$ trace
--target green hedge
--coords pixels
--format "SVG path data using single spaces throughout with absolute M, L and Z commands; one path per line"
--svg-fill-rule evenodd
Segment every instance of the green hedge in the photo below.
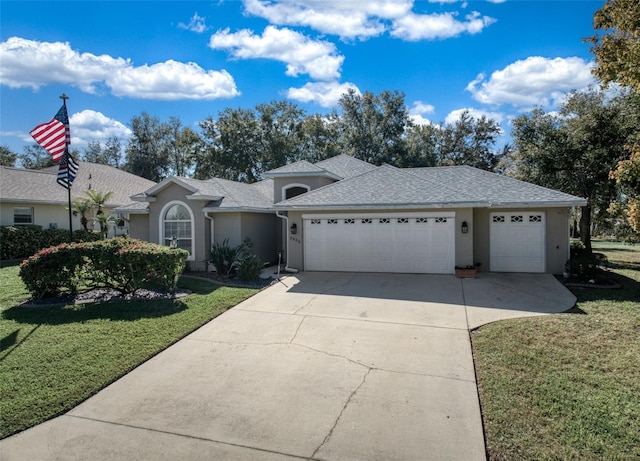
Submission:
M 30 256 L 44 248 L 46 248 L 64 243 L 69 242 L 69 231 L 64 229 L 44 229 L 40 226 L 30 225 L 28 226 L 4 226 L 0 227 L 0 259 L 4 260 L 23 259 Z M 81 230 L 77 230 L 73 232 L 73 242 L 84 242 L 95 241 L 101 239 L 99 233 Z
M 142 288 L 174 291 L 188 257 L 187 251 L 122 237 L 93 242 L 62 244 L 42 250 L 24 261 L 20 267 L 20 276 L 33 297 L 37 299 L 67 293 L 76 293 L 79 289 L 112 288 L 126 294 L 133 293 Z

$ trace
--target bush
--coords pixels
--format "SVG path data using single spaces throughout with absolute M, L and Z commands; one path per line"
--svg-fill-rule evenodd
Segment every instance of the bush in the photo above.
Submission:
M 126 238 L 115 238 L 95 242 L 64 244 L 44 249 L 24 261 L 20 267 L 20 276 L 33 297 L 38 299 L 47 296 L 55 296 L 62 293 L 76 293 L 80 287 L 88 289 L 101 288 L 112 288 L 126 294 L 133 293 L 142 288 L 158 289 L 174 291 L 187 259 L 187 251 Z
M 218 274 L 222 276 L 230 276 L 234 272 L 236 260 L 241 247 L 241 245 L 237 247 L 230 247 L 228 243 L 229 238 L 225 238 L 222 243 L 215 243 L 211 246 L 210 255 L 210 263 L 214 265 Z
M 19 259 L 23 259 L 30 256 L 43 249 L 46 248 L 69 242 L 69 231 L 64 229 L 44 229 L 40 226 L 29 225 L 31 226 L 4 226 L 0 227 L 0 259 L 4 260 Z M 73 242 L 82 242 L 95 241 L 99 239 L 99 234 L 91 231 L 77 230 L 73 232 Z
M 248 254 L 239 258 L 237 264 L 237 273 L 240 280 L 248 282 L 257 280 L 260 278 L 261 272 L 264 266 L 263 262 L 257 255 L 253 254 Z

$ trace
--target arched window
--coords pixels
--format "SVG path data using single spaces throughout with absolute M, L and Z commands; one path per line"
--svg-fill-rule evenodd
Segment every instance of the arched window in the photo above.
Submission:
M 161 215 L 161 236 L 162 242 L 169 247 L 174 242 L 177 247 L 187 250 L 190 255 L 189 259 L 193 258 L 193 217 L 190 209 L 180 202 L 173 202 L 166 205 Z
M 311 187 L 305 184 L 296 183 L 294 184 L 288 184 L 282 188 L 282 192 L 283 200 L 289 199 L 310 191 Z

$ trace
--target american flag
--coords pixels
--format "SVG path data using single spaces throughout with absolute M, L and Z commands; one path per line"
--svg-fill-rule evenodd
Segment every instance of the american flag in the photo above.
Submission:
M 62 158 L 66 148 L 70 143 L 70 131 L 68 115 L 66 105 L 64 102 L 62 106 L 54 117 L 49 122 L 41 124 L 35 127 L 30 133 L 37 143 L 51 154 L 54 162 L 56 162 Z
M 66 189 L 70 189 L 78 170 L 78 165 L 75 161 L 70 153 L 66 149 L 60 162 L 57 177 L 57 182 Z

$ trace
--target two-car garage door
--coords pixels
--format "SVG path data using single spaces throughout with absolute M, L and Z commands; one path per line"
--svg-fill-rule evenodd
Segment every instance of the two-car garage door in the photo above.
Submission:
M 324 215 L 303 215 L 304 249 L 305 271 L 347 271 L 370 272 L 423 273 L 453 273 L 455 262 L 455 212 L 442 212 L 440 213 L 404 213 L 346 214 Z

